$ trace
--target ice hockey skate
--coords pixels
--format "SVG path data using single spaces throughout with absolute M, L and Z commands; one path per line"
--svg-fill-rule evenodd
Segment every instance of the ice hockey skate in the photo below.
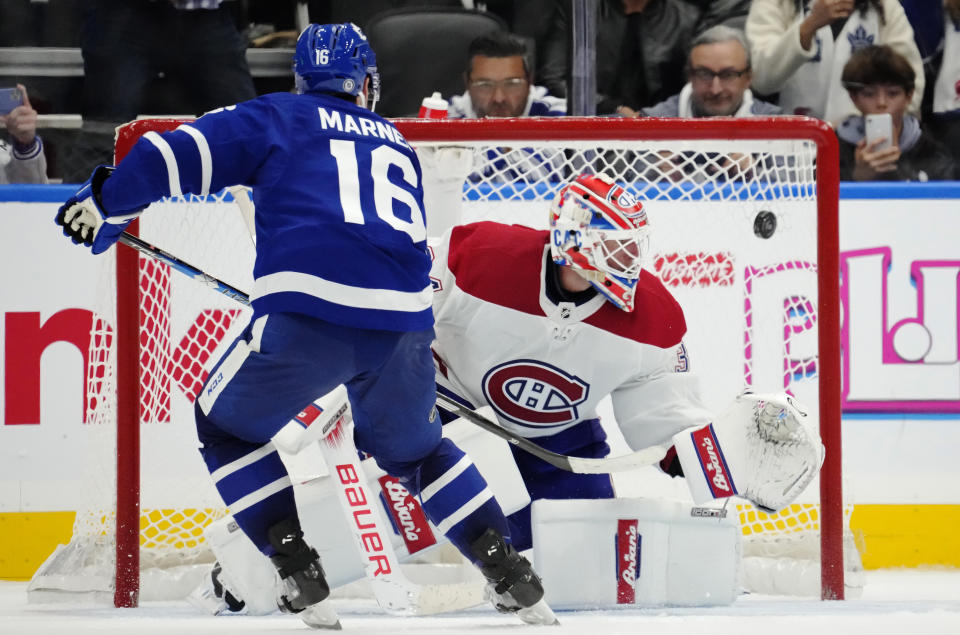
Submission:
M 304 623 L 313 628 L 339 630 L 341 626 L 336 612 L 327 599 L 330 593 L 316 550 L 308 546 L 303 539 L 303 534 L 298 521 L 293 517 L 271 527 L 269 531 L 269 540 L 277 553 L 270 558 L 278 570 L 281 579 L 278 591 L 277 603 L 281 610 L 299 615 Z
M 539 577 L 528 560 L 522 556 L 495 530 L 489 529 L 471 545 L 471 551 L 475 558 L 481 562 L 481 571 L 489 582 L 486 589 L 486 596 L 497 610 L 504 613 L 515 613 L 523 621 L 529 624 L 551 625 L 559 623 L 554 613 L 543 599 L 544 591 Z

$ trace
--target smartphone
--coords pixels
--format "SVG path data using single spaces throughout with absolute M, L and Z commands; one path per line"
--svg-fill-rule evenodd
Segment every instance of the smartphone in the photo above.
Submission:
M 0 88 L 0 115 L 5 115 L 23 103 L 23 96 L 17 87 L 11 88 Z
M 868 147 L 875 141 L 882 138 L 884 141 L 876 146 L 875 150 L 885 149 L 891 146 L 893 133 L 892 128 L 892 117 L 890 113 L 882 113 L 878 114 L 868 114 L 864 116 L 865 124 L 865 135 Z

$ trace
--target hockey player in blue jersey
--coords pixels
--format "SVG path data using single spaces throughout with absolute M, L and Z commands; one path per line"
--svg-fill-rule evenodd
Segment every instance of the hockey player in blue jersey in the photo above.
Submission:
M 166 196 L 204 195 L 238 183 L 253 187 L 257 244 L 251 322 L 212 371 L 194 406 L 202 456 L 224 501 L 245 534 L 276 564 L 282 578 L 281 608 L 310 615 L 311 626 L 339 627 L 336 615 L 325 600 L 329 593 L 316 551 L 303 541 L 290 478 L 270 439 L 314 399 L 345 383 L 354 414 L 356 445 L 416 495 L 428 488 L 432 494 L 422 501 L 428 518 L 489 578 L 494 603 L 528 621 L 552 620 L 538 576 L 510 544 L 506 519 L 473 462 L 453 443 L 443 438 L 435 407 L 434 373 L 430 347 L 434 334 L 420 164 L 404 138 L 391 124 L 372 112 L 380 91 L 375 56 L 361 30 L 352 24 L 309 25 L 298 38 L 294 62 L 297 92 L 270 94 L 213 112 L 166 134 L 146 133 L 119 167 L 99 166 L 85 184 L 60 209 L 55 220 L 67 236 L 101 254 L 149 204 Z

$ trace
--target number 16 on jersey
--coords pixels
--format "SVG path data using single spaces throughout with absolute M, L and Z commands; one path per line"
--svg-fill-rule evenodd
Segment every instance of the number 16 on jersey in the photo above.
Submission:
M 387 145 L 379 145 L 370 151 L 369 174 L 361 178 L 357 152 L 366 150 L 365 144 L 358 147 L 355 141 L 339 139 L 330 139 L 330 151 L 337 164 L 340 201 L 346 223 L 365 224 L 368 217 L 361 203 L 361 184 L 372 182 L 373 199 L 376 216 L 396 230 L 406 232 L 415 244 L 426 239 L 426 234 L 423 211 L 420 202 L 412 192 L 392 182 L 388 176 L 391 165 L 398 167 L 405 182 L 415 190 L 419 185 L 417 172 L 410 157 Z M 410 220 L 399 217 L 394 210 L 395 200 L 410 210 Z

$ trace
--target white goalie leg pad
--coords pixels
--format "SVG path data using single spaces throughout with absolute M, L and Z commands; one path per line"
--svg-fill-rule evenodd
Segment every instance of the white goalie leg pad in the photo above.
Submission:
M 351 528 L 338 501 L 334 484 L 328 475 L 295 483 L 294 488 L 305 541 L 318 551 L 328 584 L 335 589 L 364 578 L 364 562 L 358 552 Z M 276 610 L 275 568 L 240 530 L 229 531 L 228 526 L 237 527 L 228 516 L 209 525 L 204 533 L 236 594 L 247 603 L 247 611 Z M 401 486 L 378 467 L 372 458 L 361 463 L 370 490 L 381 494 L 380 511 L 385 514 L 393 531 L 389 532 L 393 548 L 401 562 L 416 561 L 449 542 L 425 517 L 418 502 Z M 530 499 L 506 441 L 488 433 L 464 420 L 456 420 L 444 426 L 443 433 L 469 455 L 485 478 L 505 513 L 509 514 L 528 506 Z M 438 566 L 434 572 L 428 565 L 421 565 L 409 573 L 424 584 L 435 572 L 439 584 L 466 576 L 467 572 L 451 571 L 449 567 Z
M 336 588 L 364 577 L 363 563 L 354 545 L 351 530 L 336 498 L 334 485 L 328 477 L 322 477 L 294 486 L 306 541 L 317 549 L 330 587 Z M 422 557 L 449 541 L 428 521 L 419 504 L 397 481 L 379 468 L 372 458 L 361 463 L 370 490 L 381 495 L 380 511 L 386 514 L 387 525 L 392 526 L 391 541 L 399 560 L 405 562 Z M 506 441 L 492 435 L 464 420 L 458 419 L 443 426 L 443 435 L 451 439 L 472 459 L 506 514 L 520 510 L 531 502 Z
M 359 555 L 349 526 L 338 501 L 332 481 L 328 476 L 294 484 L 301 524 L 306 542 L 318 551 L 328 584 L 333 588 L 344 585 L 364 577 L 364 567 Z M 252 615 L 270 614 L 278 609 L 276 600 L 279 588 L 279 580 L 276 569 L 267 557 L 263 555 L 240 529 L 230 515 L 209 524 L 204 530 L 204 537 L 222 568 L 222 577 L 235 597 L 245 602 L 244 613 Z M 393 543 L 397 549 L 403 544 L 397 536 Z M 374 479 L 370 487 L 379 487 Z
M 818 423 L 791 396 L 784 394 L 756 394 L 746 393 L 737 397 L 733 404 L 709 425 L 674 435 L 673 442 L 694 502 L 700 503 L 736 495 L 745 498 L 765 510 L 777 511 L 787 506 L 799 496 L 817 474 L 824 457 Z
M 714 606 L 732 604 L 738 592 L 738 570 L 740 559 L 740 531 L 735 519 L 726 517 L 724 509 L 694 507 L 686 503 L 648 499 L 610 499 L 606 500 L 537 500 L 532 505 L 532 530 L 535 566 L 543 581 L 546 602 L 555 609 L 582 609 L 666 606 Z
M 211 523 L 204 530 L 204 537 L 222 568 L 221 581 L 237 597 L 245 602 L 244 612 L 248 615 L 264 615 L 277 611 L 276 592 L 279 581 L 276 569 L 269 559 L 263 555 L 243 532 L 231 517 L 227 516 Z

